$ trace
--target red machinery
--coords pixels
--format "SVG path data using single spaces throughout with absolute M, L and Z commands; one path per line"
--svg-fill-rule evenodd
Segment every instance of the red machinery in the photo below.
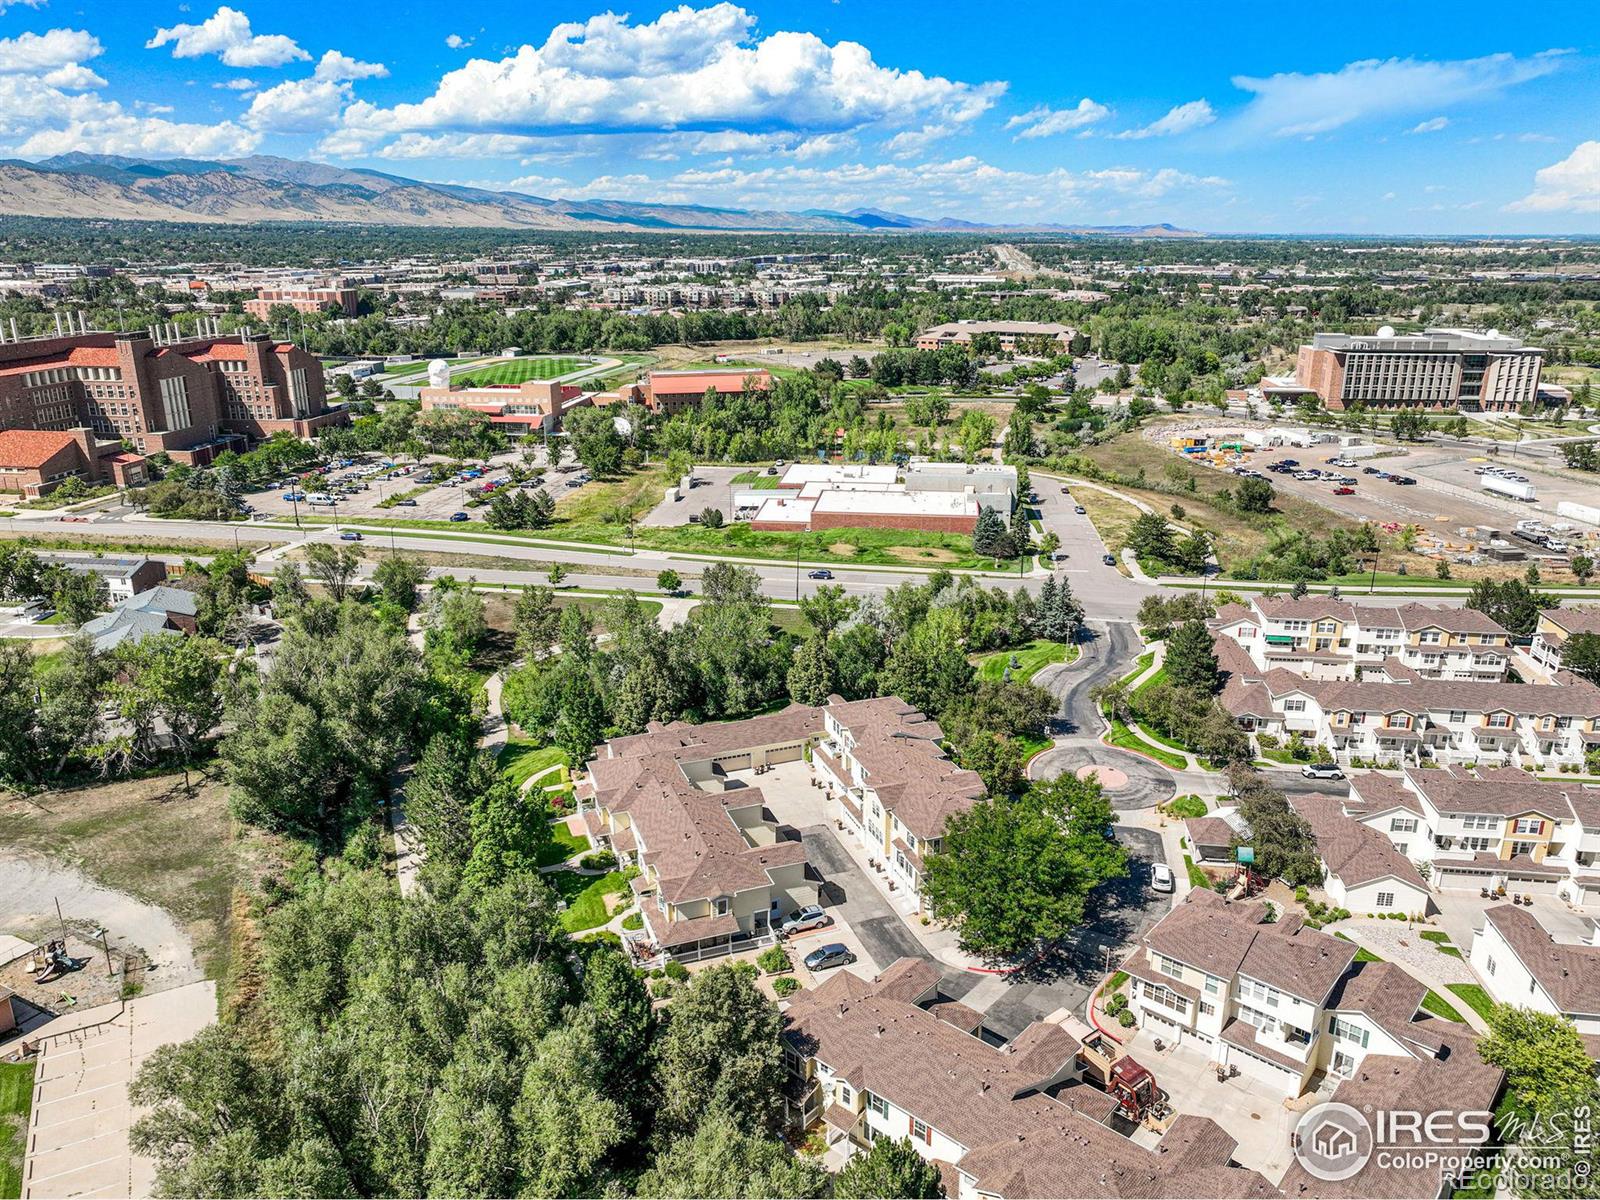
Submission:
M 1122 1057 L 1112 1064 L 1105 1090 L 1116 1100 L 1120 1113 L 1129 1120 L 1139 1124 L 1163 1101 L 1154 1074 L 1131 1057 Z

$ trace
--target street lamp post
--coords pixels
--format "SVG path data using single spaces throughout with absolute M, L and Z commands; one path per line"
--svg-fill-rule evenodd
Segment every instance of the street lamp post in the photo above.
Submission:
M 1375 583 L 1379 560 L 1377 556 L 1373 555 L 1371 559 L 1371 563 L 1372 571 L 1369 583 L 1369 595 L 1374 593 L 1375 587 Z
M 799 603 L 801 598 L 800 567 L 800 548 L 798 543 L 796 547 L 795 570 L 795 595 L 796 603 Z

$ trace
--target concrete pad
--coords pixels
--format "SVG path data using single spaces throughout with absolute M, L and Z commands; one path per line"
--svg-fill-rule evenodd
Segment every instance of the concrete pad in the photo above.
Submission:
M 36 1037 L 38 1059 L 23 1174 L 22 1198 L 74 1196 L 123 1197 L 149 1195 L 155 1184 L 155 1163 L 131 1154 L 128 1131 L 140 1115 L 128 1098 L 128 1085 L 144 1060 L 157 1048 L 187 1039 L 216 1019 L 215 983 L 201 982 L 71 1014 L 42 1028 Z

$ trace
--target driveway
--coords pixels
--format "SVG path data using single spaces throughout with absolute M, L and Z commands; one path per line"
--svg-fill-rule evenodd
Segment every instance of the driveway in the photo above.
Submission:
M 823 875 L 825 881 L 821 889 L 821 903 L 855 934 L 866 954 L 881 971 L 902 957 L 925 959 L 941 971 L 941 991 L 951 999 L 960 999 L 974 986 L 979 977 L 950 967 L 933 956 L 911 933 L 900 914 L 893 909 L 877 884 L 870 880 L 840 842 L 832 829 L 824 825 L 813 825 L 800 829 L 802 842 L 813 866 Z M 809 943 L 795 940 L 796 956 Z M 829 936 L 820 940 L 842 940 L 849 944 L 847 938 Z
M 1116 839 L 1128 849 L 1129 875 L 1104 885 L 1091 895 L 1085 922 L 1075 937 L 1031 967 L 1005 979 L 1005 991 L 985 1009 L 985 1026 L 1009 1039 L 1018 1035 L 1028 1024 L 1063 1007 L 1080 1014 L 1092 990 L 1138 938 L 1171 909 L 1173 895 L 1153 893 L 1148 886 L 1153 863 L 1166 861 L 1161 836 L 1154 831 L 1119 824 L 1115 829 Z

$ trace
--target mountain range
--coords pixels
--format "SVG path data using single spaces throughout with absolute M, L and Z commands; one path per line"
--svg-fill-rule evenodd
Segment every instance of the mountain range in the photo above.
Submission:
M 816 208 L 793 212 L 603 200 L 548 199 L 523 193 L 421 181 L 383 172 L 261 156 L 230 160 L 150 159 L 73 152 L 38 161 L 0 160 L 0 215 L 243 224 L 270 222 L 320 222 L 380 225 L 580 231 L 589 230 L 843 233 L 906 231 L 982 232 L 1008 230 L 1138 237 L 1189 237 L 1201 235 L 1166 224 L 1129 226 L 991 225 L 949 218 L 933 220 L 867 208 L 838 212 Z

